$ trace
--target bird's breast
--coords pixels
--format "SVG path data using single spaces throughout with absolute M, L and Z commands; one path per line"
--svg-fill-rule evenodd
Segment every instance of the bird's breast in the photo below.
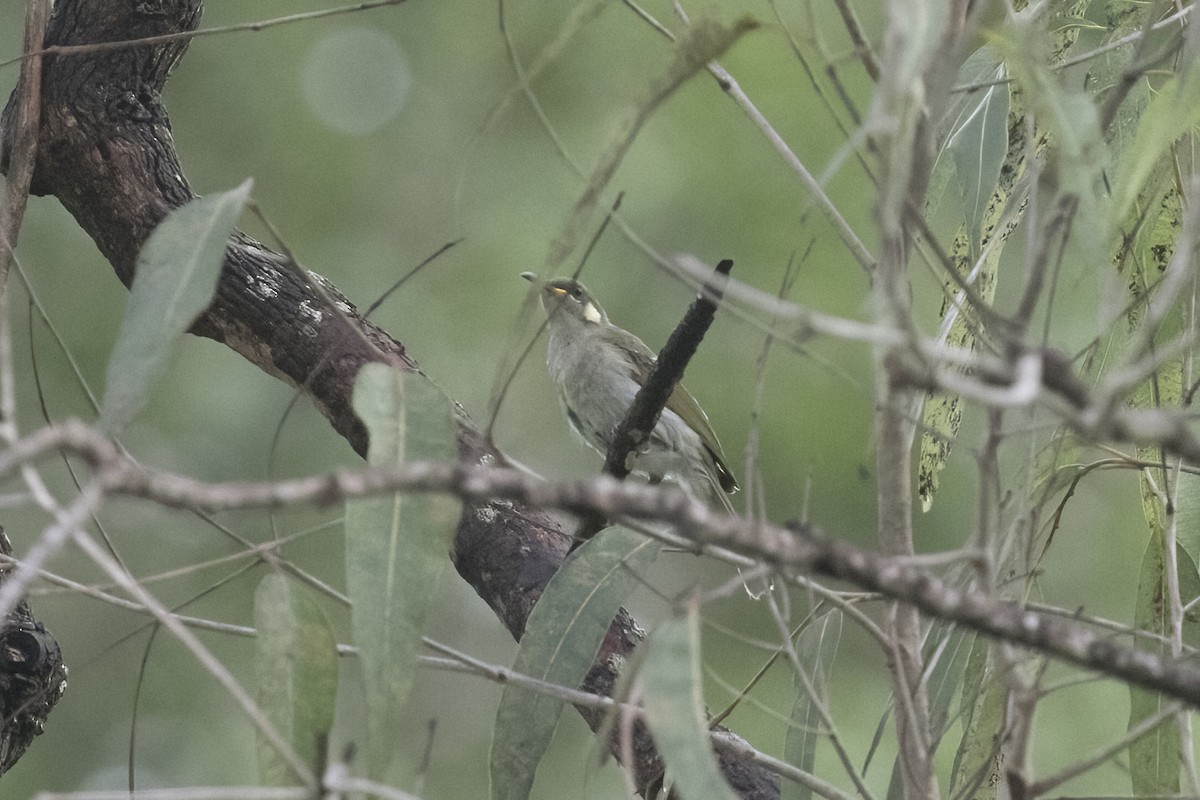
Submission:
M 612 432 L 619 423 L 632 402 L 638 387 L 631 377 L 628 364 L 615 353 L 606 352 L 603 348 L 566 337 L 551 336 L 547 362 L 549 371 L 558 388 L 572 424 L 596 448 L 605 449 L 611 439 Z

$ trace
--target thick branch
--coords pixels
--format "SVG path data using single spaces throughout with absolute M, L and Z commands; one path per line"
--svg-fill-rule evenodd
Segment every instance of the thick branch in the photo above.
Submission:
M 131 282 L 136 255 L 150 232 L 168 212 L 193 197 L 174 148 L 168 117 L 160 95 L 170 71 L 186 49 L 187 39 L 44 59 L 42 128 L 32 192 L 55 196 L 94 240 L 126 286 Z M 367 437 L 349 402 L 356 373 L 365 362 L 384 362 L 417 371 L 401 343 L 361 317 L 331 284 L 240 233 L 231 240 L 216 298 L 191 331 L 224 343 L 267 372 L 303 390 L 360 455 L 366 451 Z M 567 552 L 568 538 L 547 514 L 534 508 L 479 498 L 465 506 L 456 535 L 453 557 L 456 568 L 519 639 L 530 611 Z M 127 0 L 57 0 L 47 31 L 46 46 L 122 41 L 194 30 L 200 18 L 201 0 L 163 0 L 134 4 Z M 615 620 L 582 687 L 587 691 L 610 695 L 620 666 L 644 638 L 641 630 L 623 609 Z M 777 778 L 732 748 L 716 753 L 728 782 L 743 798 L 778 798 Z M 506 463 L 461 413 L 458 448 L 465 463 Z M 634 747 L 638 785 L 651 786 L 663 768 L 651 741 L 643 733 Z M 601 714 L 592 708 L 578 709 L 594 730 L 602 723 Z M 6 153 L 12 143 L 0 142 Z

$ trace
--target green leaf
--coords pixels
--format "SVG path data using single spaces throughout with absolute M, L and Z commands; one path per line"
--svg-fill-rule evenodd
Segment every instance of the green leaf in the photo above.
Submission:
M 115 435 L 143 409 L 153 385 L 165 371 L 175 341 L 208 306 L 216 290 L 228 239 L 250 193 L 252 181 L 248 180 L 235 189 L 193 200 L 170 213 L 152 232 L 137 257 L 135 272 L 126 311 L 108 364 L 100 424 L 108 432 Z
M 447 560 L 459 504 L 453 497 L 429 494 L 397 494 L 346 501 L 347 586 L 352 604 L 352 630 L 364 678 L 368 740 L 368 770 L 372 777 L 383 779 L 394 755 L 393 740 L 406 725 L 401 715 L 410 691 L 426 613 Z M 373 466 L 399 465 L 407 460 L 455 461 L 456 456 L 454 423 L 449 402 L 424 377 L 381 364 L 367 364 L 360 370 L 353 395 L 354 409 L 369 431 L 368 462 Z
M 921 443 L 918 464 L 918 492 L 923 513 L 931 509 L 934 497 L 940 486 L 940 473 L 944 468 L 957 437 L 962 418 L 962 405 L 960 396 L 941 393 L 930 393 L 925 400 L 923 411 Z
M 1174 503 L 1176 544 L 1192 563 L 1193 567 L 1200 566 L 1200 476 L 1183 472 L 1166 478 L 1160 468 L 1151 473 L 1141 472 L 1141 482 L 1143 513 L 1151 533 L 1160 532 L 1169 523 L 1160 494 L 1173 484 L 1175 491 Z M 1161 366 L 1149 379 L 1139 386 L 1131 399 L 1131 405 L 1137 408 L 1179 409 L 1187 406 L 1184 396 L 1182 362 L 1175 360 Z M 1136 450 L 1137 458 L 1154 463 L 1164 463 L 1165 454 L 1158 448 L 1140 445 Z M 1184 324 L 1177 314 L 1171 314 L 1159 329 L 1179 328 Z
M 1200 476 L 1187 473 L 1179 473 L 1176 478 L 1178 482 L 1177 499 L 1175 510 L 1177 544 L 1186 554 L 1194 566 L 1200 566 Z
M 1125 224 L 1122 237 L 1116 241 L 1111 257 L 1118 273 L 1124 273 L 1124 281 L 1129 293 L 1126 314 L 1131 330 L 1136 330 L 1141 324 L 1147 303 L 1167 269 L 1174 254 L 1176 243 L 1183 229 L 1183 197 L 1177 182 L 1173 164 L 1161 161 L 1154 176 L 1148 180 Z M 1167 341 L 1168 337 L 1181 333 L 1185 320 L 1178 304 L 1160 323 L 1154 334 L 1159 341 Z M 1148 393 L 1142 400 L 1177 405 L 1183 398 L 1177 391 L 1173 397 L 1160 400 Z M 1173 367 L 1177 372 L 1180 368 L 1177 362 Z
M 1182 136 L 1200 123 L 1200 71 L 1194 66 L 1182 79 L 1175 77 L 1168 79 L 1157 93 L 1152 96 L 1138 123 L 1132 145 L 1125 149 L 1116 184 L 1115 221 L 1124 222 L 1162 159 L 1168 157 L 1175 142 Z
M 273 725 L 313 771 L 319 774 L 329 731 L 333 723 L 338 674 L 336 641 L 324 612 L 302 587 L 281 574 L 273 573 L 263 577 L 255 594 L 256 656 L 258 683 L 258 702 Z M 264 786 L 295 786 L 296 777 L 270 744 L 260 736 L 257 747 L 260 781 Z
M 1024 172 L 1025 149 L 1008 139 L 1012 120 L 1021 114 L 1020 103 L 1013 103 L 1007 82 L 954 97 L 940 123 L 947 132 L 946 143 L 934 168 L 939 176 L 950 171 L 942 165 L 952 163 L 963 206 L 963 219 L 949 254 L 954 268 L 964 281 L 969 281 L 983 303 L 990 306 L 994 297 L 1000 260 L 1007 238 L 1021 216 L 1022 203 L 1009 203 L 1021 194 L 1017 185 Z M 940 478 L 961 426 L 963 408 L 960 396 L 932 392 L 924 404 L 918 478 L 918 491 L 923 511 L 928 512 L 939 487 Z M 945 297 L 941 311 L 946 342 L 948 346 L 974 350 L 979 310 L 967 301 L 953 280 L 944 281 Z M 1006 77 L 1005 69 L 994 49 L 984 46 L 971 55 L 959 70 L 957 83 L 978 84 Z
M 948 459 L 961 425 L 963 406 L 960 396 L 935 392 L 928 395 L 923 410 L 921 445 L 918 463 L 918 492 L 923 512 L 929 512 L 940 483 L 940 475 Z M 971 253 L 972 247 L 964 226 L 954 239 L 950 255 L 954 266 L 965 280 L 971 278 L 977 294 L 984 303 L 990 305 L 995 295 L 1000 258 L 1009 233 L 1015 223 L 1012 219 L 1004 222 L 1011 186 L 997 186 L 984 217 L 984 226 L 989 230 L 984 242 L 988 247 L 977 272 Z M 973 351 L 977 343 L 976 330 L 980 323 L 976 309 L 960 293 L 952 282 L 947 281 L 944 289 L 950 297 L 961 298 L 960 304 L 943 301 L 942 319 L 953 313 L 945 338 L 947 346 Z
M 1181 30 L 1170 26 L 1154 26 L 1153 22 L 1160 19 L 1161 5 L 1122 0 L 1101 4 L 1100 15 L 1088 14 L 1100 24 L 1094 29 L 1099 35 L 1099 40 L 1092 43 L 1096 57 L 1088 60 L 1083 85 L 1097 88 L 1103 95 L 1108 93 L 1101 87 L 1112 87 L 1128 81 L 1131 59 L 1140 57 L 1118 43 L 1138 39 L 1137 52 L 1144 54 L 1169 52 L 1175 48 L 1170 40 L 1179 38 Z M 1111 152 L 1118 162 L 1125 159 L 1134 140 L 1147 105 L 1159 80 L 1154 69 L 1131 85 L 1115 112 L 1112 121 L 1105 132 Z M 1183 55 L 1175 61 L 1174 72 L 1184 71 L 1186 59 Z
M 1053 66 L 1054 54 L 1063 52 L 1073 39 L 1081 21 L 1072 12 L 1064 15 L 1065 29 L 1056 30 L 1053 40 L 1049 40 L 1041 25 L 1031 17 L 1019 16 L 1014 24 L 1006 25 L 990 41 L 1004 59 L 1010 73 L 1017 81 L 1024 106 L 1033 116 L 1040 140 L 1048 134 L 1047 169 L 1056 177 L 1053 202 L 1039 201 L 1043 208 L 1054 208 L 1057 203 L 1069 203 L 1073 210 L 1072 240 L 1084 250 L 1084 257 L 1098 262 L 1106 256 L 1102 249 L 1109 240 L 1109 215 L 1098 199 L 1103 196 L 1104 170 L 1108 165 L 1107 150 L 1101 127 L 1101 116 L 1092 93 L 1065 79 L 1062 71 Z
M 924 646 L 929 702 L 929 725 L 934 741 L 939 741 L 951 727 L 953 721 L 951 711 L 954 699 L 967 690 L 964 684 L 964 674 L 969 663 L 976 636 L 953 625 L 940 621 L 932 625 Z
M 953 763 L 950 795 L 956 797 L 969 797 L 973 800 L 994 800 L 1002 780 L 1002 758 L 999 741 L 1004 730 L 1007 690 L 1002 680 L 996 679 L 990 664 L 991 642 L 981 637 L 972 637 L 973 644 L 963 676 L 960 703 L 963 732 Z
M 958 696 L 964 713 L 968 713 L 969 698 L 978 693 L 978 686 L 972 684 L 970 666 L 975 654 L 973 650 L 974 634 L 964 632 L 951 624 L 939 621 L 933 624 L 923 646 L 923 658 L 928 676 L 926 680 L 929 714 L 928 726 L 935 755 L 946 734 L 958 719 L 950 714 L 953 699 Z M 902 775 L 901 755 L 892 761 L 892 770 L 887 796 L 888 800 L 899 800 L 905 797 L 905 786 Z M 874 748 L 878 746 L 895 704 L 893 693 L 888 712 L 883 715 L 876 730 Z M 988 653 L 985 646 L 982 654 Z
M 699 617 L 698 604 L 692 603 L 685 616 L 663 621 L 644 645 L 648 650 L 639 679 L 643 689 L 645 719 L 664 762 L 675 792 L 685 800 L 737 800 L 721 774 L 712 751 L 702 692 Z
M 965 97 L 970 101 L 959 107 L 945 146 L 953 160 L 966 226 L 970 237 L 972 261 L 978 257 L 985 234 L 983 227 L 984 216 L 996 188 L 1008 149 L 1008 123 L 1010 88 L 1006 80 L 1006 71 L 998 56 L 991 48 L 983 47 L 971 55 L 960 70 L 958 79 L 960 83 L 981 83 L 991 80 L 1000 81 Z
M 637 584 L 639 574 L 654 560 L 661 546 L 644 536 L 621 528 L 609 528 L 584 544 L 553 576 L 529 616 L 513 667 L 514 671 L 537 678 L 548 683 L 574 688 L 581 685 L 620 605 Z M 491 797 L 495 800 L 523 800 L 529 796 L 538 764 L 553 735 L 564 702 L 533 690 L 509 684 L 504 688 L 496 718 L 491 753 Z
M 784 755 L 787 762 L 808 773 L 814 773 L 816 749 L 820 740 L 826 733 L 818 704 L 828 704 L 827 682 L 837 654 L 842 628 L 843 616 L 840 610 L 832 610 L 811 623 L 800 635 L 796 647 L 801 663 L 811 668 L 810 681 L 819 696 L 815 698 L 797 674 L 794 681 L 795 695 L 784 747 Z M 781 800 L 809 800 L 813 795 L 811 788 L 785 779 L 781 786 Z
M 1168 795 L 1180 792 L 1180 733 L 1174 719 L 1169 719 L 1129 745 L 1132 788 L 1135 795 Z M 1135 625 L 1138 629 L 1169 636 L 1170 630 L 1163 534 L 1160 528 L 1154 528 L 1143 558 L 1135 609 Z M 1130 728 L 1160 711 L 1168 701 L 1161 694 L 1130 686 Z M 1179 589 L 1184 605 L 1200 595 L 1200 580 L 1195 565 L 1181 548 L 1177 548 L 1179 572 Z M 1195 619 L 1184 619 L 1185 644 L 1195 645 L 1200 638 L 1200 627 Z M 1164 656 L 1169 655 L 1169 646 L 1163 642 L 1156 650 Z
M 992 43 L 1020 85 L 1028 107 L 1053 135 L 1058 157 L 1063 159 L 1063 167 L 1079 167 L 1079 175 L 1061 175 L 1060 179 L 1080 189 L 1077 194 L 1092 194 L 1104 165 L 1102 157 L 1104 150 L 1099 116 L 1092 96 L 1083 89 L 1068 85 L 1052 65 L 1044 32 L 1030 19 L 1023 19 L 1005 28 L 992 38 Z
M 1177 533 L 1176 547 L 1177 579 L 1181 602 L 1186 607 L 1200 595 L 1200 580 L 1195 559 L 1196 532 L 1190 528 L 1195 518 L 1196 478 L 1190 475 L 1179 476 L 1183 481 L 1178 487 L 1172 487 L 1177 477 L 1166 468 L 1142 469 L 1140 476 L 1143 512 L 1150 535 L 1142 562 L 1136 598 L 1134 624 L 1139 629 L 1166 637 L 1171 635 L 1168 566 L 1166 560 L 1167 526 L 1173 524 Z M 1180 790 L 1180 731 L 1172 717 L 1129 745 L 1131 786 L 1136 796 L 1174 794 Z M 1136 390 L 1130 402 L 1136 408 L 1178 408 L 1184 404 L 1182 365 L 1178 360 L 1164 364 Z M 1131 687 L 1129 728 L 1162 711 L 1168 701 L 1157 693 Z M 1183 621 L 1183 645 L 1195 647 L 1200 641 L 1200 622 L 1194 610 L 1185 613 Z M 1166 463 L 1162 449 L 1140 445 L 1135 451 L 1138 457 L 1151 463 Z M 1176 516 L 1172 521 L 1164 497 L 1172 488 L 1178 488 Z M 1172 651 L 1166 641 L 1142 645 L 1168 658 Z M 1178 324 L 1177 320 L 1169 318 L 1169 324 Z

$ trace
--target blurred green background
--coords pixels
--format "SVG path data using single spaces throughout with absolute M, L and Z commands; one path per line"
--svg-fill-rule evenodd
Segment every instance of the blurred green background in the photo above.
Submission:
M 253 176 L 255 199 L 301 263 L 328 278 L 362 308 L 443 243 L 463 239 L 376 311 L 374 320 L 406 344 L 431 377 L 483 422 L 499 364 L 510 364 L 531 331 L 521 270 L 538 270 L 583 186 L 516 85 L 494 4 L 413 0 L 400 6 L 194 41 L 167 88 L 166 101 L 188 179 L 199 193 L 225 190 Z M 789 259 L 803 257 L 792 298 L 825 313 L 867 319 L 867 280 L 768 142 L 710 77 L 701 73 L 668 100 L 643 129 L 605 198 L 623 189 L 622 217 L 656 252 L 688 252 L 708 263 L 733 257 L 736 279 L 775 293 Z M 758 461 L 771 520 L 807 516 L 838 536 L 869 545 L 875 527 L 871 352 L 860 344 L 815 338 L 799 349 L 776 346 L 766 371 Z M 309 474 L 358 460 L 306 402 L 288 416 L 273 454 L 270 446 L 293 392 L 208 340 L 189 339 L 123 444 L 146 463 L 214 481 Z M 70 687 L 40 740 L 4 782 L 3 795 L 124 787 L 135 691 L 149 639 L 143 619 L 72 592 L 41 588 L 35 610 L 61 641 L 71 672 Z M 62 351 L 41 319 L 30 320 L 25 286 L 12 282 L 21 426 L 40 425 L 38 386 L 52 419 L 95 416 L 67 361 L 72 357 L 96 394 L 127 295 L 93 245 L 54 200 L 32 199 L 18 249 L 21 267 L 66 346 Z M 141 688 L 135 753 L 139 788 L 253 782 L 253 733 L 231 702 L 170 636 L 157 636 L 151 645 Z M 621 121 L 672 57 L 667 41 L 615 1 L 578 32 L 531 86 L 574 161 L 589 171 Z M 810 170 L 826 179 L 828 193 L 870 247 L 872 187 L 796 59 L 770 4 L 713 0 L 691 10 L 728 22 L 746 12 L 761 21 L 722 61 Z M 1044 565 L 1044 601 L 1129 620 L 1144 534 L 1134 478 L 1097 475 L 1081 489 Z M 421 672 L 408 728 L 394 732 L 407 787 L 432 798 L 484 797 L 490 724 L 500 687 L 470 676 Z M 582 273 L 615 322 L 659 348 L 692 295 L 612 225 Z M 742 476 L 763 332 L 746 321 L 722 313 L 689 369 L 687 383 L 711 416 L 738 474 Z M 585 476 L 598 469 L 600 459 L 568 432 L 543 367 L 540 341 L 516 378 L 497 419 L 496 440 L 510 456 L 551 477 Z M 121 500 L 105 506 L 100 521 L 136 575 L 147 576 L 235 553 L 238 546 L 192 515 Z M 776 638 L 769 614 L 738 590 L 706 607 L 710 707 L 721 708 L 770 654 L 755 644 Z M 1055 766 L 1119 735 L 1129 711 L 1123 689 L 1090 683 L 1051 696 L 1043 710 L 1038 759 Z M 867 638 L 847 625 L 833 678 L 833 711 L 853 758 L 864 759 L 890 693 L 882 656 Z M 534 796 L 622 797 L 621 778 L 576 716 L 568 710 Z M 976 519 L 977 480 L 973 457 L 980 421 L 970 416 L 933 511 L 916 520 L 922 550 L 958 547 L 969 539 Z M 510 664 L 515 646 L 474 592 L 449 571 L 428 634 L 490 662 Z M 629 607 L 647 627 L 671 612 L 672 600 L 695 587 L 712 588 L 730 580 L 731 570 L 686 555 L 664 554 Z M 871 89 L 830 6 L 780 3 L 783 21 L 821 68 L 810 38 L 820 34 L 861 114 L 869 108 Z M 781 753 L 792 679 L 781 663 L 729 719 L 730 726 L 766 752 Z M 509 2 L 505 21 L 517 55 L 528 66 L 554 38 L 572 9 L 566 4 Z M 219 520 L 255 542 L 336 520 L 338 509 L 222 514 Z M 186 612 L 249 625 L 260 568 L 218 586 Z M 341 530 L 335 525 L 288 547 L 288 556 L 336 586 L 343 585 Z M 222 26 L 332 6 L 303 0 L 261 0 L 210 4 L 202 25 Z M 228 563 L 151 584 L 165 603 L 186 602 L 235 570 Z M 361 700 L 354 663 L 346 662 L 339 705 L 338 745 L 357 732 Z M 253 642 L 203 633 L 203 639 L 251 686 Z M 0 518 L 21 553 L 47 522 L 27 504 L 16 504 Z M 1090 323 L 1098 307 L 1084 265 L 1067 265 L 1073 288 L 1065 313 Z M 913 280 L 918 318 L 932 333 L 941 301 L 937 280 L 916 266 Z M 18 54 L 23 2 L 0 0 L 0 60 Z M 1072 792 L 1128 790 L 1118 768 L 1108 768 L 1069 785 Z M 53 560 L 54 571 L 80 581 L 102 581 L 97 570 L 71 551 Z M 867 777 L 884 791 L 895 748 L 887 735 Z M 43 472 L 64 500 L 74 492 L 61 463 L 46 461 Z M 415 777 L 431 720 L 437 720 L 428 773 Z M 823 777 L 846 786 L 828 751 L 818 761 Z M 880 28 L 874 3 L 857 7 L 871 33 Z M 646 7 L 677 27 L 667 2 Z M 18 74 L 11 63 L 0 71 L 6 89 Z M 246 228 L 270 242 L 264 227 L 247 218 Z M 333 611 L 344 641 L 348 616 Z

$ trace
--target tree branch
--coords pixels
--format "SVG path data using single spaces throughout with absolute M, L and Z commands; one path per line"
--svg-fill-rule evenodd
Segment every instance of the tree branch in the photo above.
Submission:
M 67 673 L 57 641 L 32 614 L 29 604 L 22 598 L 0 620 L 0 774 L 6 773 L 20 759 L 36 735 L 41 733 L 49 714 L 65 690 Z M 36 160 L 40 114 L 42 60 L 35 58 L 22 62 L 18 85 L 13 93 L 12 108 L 0 122 L 12 145 L 0 155 L 8 179 L 5 196 L 0 204 L 0 294 L 0 313 L 8 315 L 7 277 L 26 205 Z M 10 344 L 6 330 L 0 332 L 4 353 L 3 384 L 0 388 L 0 431 L 8 442 L 17 436 L 13 416 Z M 22 52 L 31 53 L 40 49 L 46 23 L 47 3 L 41 0 L 28 3 Z M 0 527 L 0 554 L 12 554 L 11 543 Z M 11 569 L 0 568 L 0 588 L 8 583 Z
M 623 482 L 603 474 L 576 482 L 551 483 L 518 470 L 416 461 L 394 467 L 347 470 L 282 481 L 209 483 L 136 463 L 95 430 L 76 420 L 39 430 L 0 455 L 0 478 L 27 463 L 63 450 L 88 460 L 107 493 L 145 498 L 169 507 L 194 508 L 215 512 L 256 507 L 280 508 L 299 503 L 331 504 L 349 498 L 404 491 L 453 493 L 466 501 L 469 509 L 504 497 L 533 507 L 668 523 L 684 530 L 698 546 L 722 548 L 766 562 L 783 574 L 810 573 L 837 579 L 913 606 L 929 614 L 1107 676 L 1169 695 L 1200 710 L 1200 668 L 1188 653 L 1177 659 L 1113 642 L 1128 632 L 1098 632 L 1074 619 L 956 587 L 920 567 L 861 548 L 826 535 L 816 527 L 794 523 L 782 526 L 720 514 L 673 486 Z M 500 501 L 486 507 L 499 510 L 509 505 Z

